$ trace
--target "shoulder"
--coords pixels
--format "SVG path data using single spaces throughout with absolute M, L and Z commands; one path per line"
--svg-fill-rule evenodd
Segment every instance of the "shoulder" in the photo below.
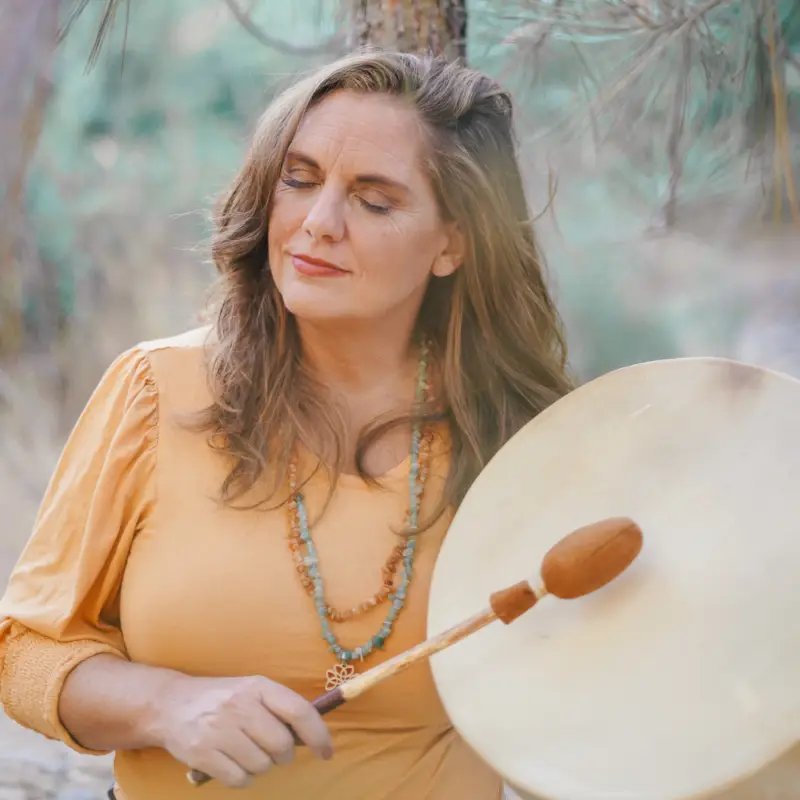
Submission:
M 149 362 L 155 378 L 162 377 L 165 373 L 176 369 L 182 372 L 186 370 L 194 371 L 204 366 L 209 348 L 215 341 L 214 326 L 208 325 L 187 330 L 172 336 L 151 340 L 141 341 L 129 349 L 122 357 L 132 359 L 142 359 Z
M 165 351 L 175 353 L 191 358 L 193 354 L 197 355 L 205 351 L 208 345 L 214 342 L 214 329 L 212 324 L 188 330 L 172 336 L 138 343 L 134 349 L 148 355 L 152 354 L 161 353 Z
M 139 342 L 122 356 L 129 360 L 146 362 L 149 376 L 158 392 L 162 405 L 167 404 L 177 409 L 205 405 L 209 400 L 206 373 L 208 354 L 216 339 L 214 326 L 208 325 L 183 331 L 173 336 Z

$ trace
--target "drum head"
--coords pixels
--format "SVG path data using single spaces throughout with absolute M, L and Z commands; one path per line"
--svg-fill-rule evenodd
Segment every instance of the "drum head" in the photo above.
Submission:
M 436 565 L 430 599 L 429 635 L 436 634 L 486 607 L 490 593 L 525 578 L 538 582 L 541 560 L 550 547 L 575 528 L 612 516 L 630 516 L 643 530 L 643 551 L 626 572 L 599 592 L 573 601 L 548 597 L 508 627 L 498 621 L 430 659 L 437 688 L 451 720 L 470 746 L 521 792 L 550 800 L 683 800 L 710 796 L 758 771 L 791 747 L 800 736 L 800 380 L 726 360 L 701 358 L 650 362 L 612 372 L 575 390 L 526 426 L 496 455 L 476 481 L 456 515 Z

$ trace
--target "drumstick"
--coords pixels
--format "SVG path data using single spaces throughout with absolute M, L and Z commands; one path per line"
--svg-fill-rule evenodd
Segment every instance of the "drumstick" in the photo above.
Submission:
M 312 702 L 322 716 L 360 695 L 377 684 L 398 674 L 417 662 L 458 642 L 496 620 L 509 624 L 531 608 L 542 598 L 549 594 L 562 599 L 572 599 L 592 593 L 612 581 L 628 567 L 641 551 L 643 539 L 641 529 L 631 519 L 622 517 L 608 519 L 579 528 L 556 543 L 546 554 L 541 565 L 541 584 L 535 588 L 525 580 L 490 594 L 488 607 L 466 620 L 355 677 L 349 679 Z M 188 782 L 199 787 L 212 779 L 196 769 L 186 774 Z M 303 745 L 295 733 L 296 744 Z

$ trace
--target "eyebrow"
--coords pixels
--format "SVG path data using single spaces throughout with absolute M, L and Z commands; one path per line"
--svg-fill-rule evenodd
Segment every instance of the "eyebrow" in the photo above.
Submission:
M 357 175 L 355 179 L 357 183 L 371 185 L 384 186 L 388 188 L 393 188 L 411 194 L 411 189 L 405 184 L 397 180 L 381 174 L 375 173 Z M 287 153 L 287 160 L 293 160 L 304 164 L 313 169 L 321 171 L 321 167 L 311 156 L 296 150 L 289 150 Z

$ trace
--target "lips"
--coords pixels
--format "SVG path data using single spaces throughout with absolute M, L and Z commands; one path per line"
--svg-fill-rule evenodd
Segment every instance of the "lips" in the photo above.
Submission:
M 347 275 L 346 271 L 327 261 L 300 254 L 294 254 L 291 256 L 294 269 L 300 274 L 309 277 L 330 277 Z

